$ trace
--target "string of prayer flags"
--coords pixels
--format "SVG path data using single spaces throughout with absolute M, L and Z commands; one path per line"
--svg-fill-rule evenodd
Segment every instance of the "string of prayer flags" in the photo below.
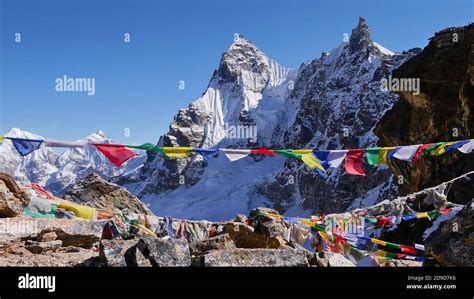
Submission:
M 75 142 L 71 141 L 67 141 L 51 140 L 49 139 L 44 142 L 46 147 L 55 147 L 74 148 L 81 148 L 86 146 L 87 144 L 88 143 L 77 141 Z
M 136 153 L 128 149 L 123 145 L 111 144 L 94 144 L 98 150 L 108 158 L 112 163 L 118 167 L 122 164 L 137 155 L 136 154 Z
M 386 159 L 392 159 L 396 152 L 401 149 L 401 146 L 398 146 L 389 151 L 388 152 L 386 157 L 388 158 Z
M 191 153 L 192 155 L 193 148 L 189 147 L 163 147 L 164 152 L 167 157 L 171 158 L 175 158 L 188 157 Z
M 149 143 L 144 143 L 146 144 L 136 145 L 126 145 L 127 148 L 139 149 L 148 151 L 153 152 L 159 152 L 163 153 L 164 152 L 163 147 L 159 147 L 156 145 Z
M 13 144 L 20 156 L 25 156 L 40 148 L 41 144 L 45 141 L 41 139 L 30 139 L 20 138 L 6 137 L 6 138 L 11 140 Z
M 198 153 L 203 156 L 204 159 L 209 160 L 211 159 L 212 155 L 214 155 L 217 151 L 216 149 L 212 149 L 198 148 L 194 148 L 193 151 Z
M 247 156 L 251 153 L 251 150 L 243 149 L 220 149 L 220 151 L 222 151 L 230 161 L 236 161 L 241 159 Z
M 465 154 L 467 154 L 472 153 L 472 152 L 474 149 L 474 139 L 471 139 L 469 142 L 458 148 L 459 151 Z
M 346 155 L 345 170 L 350 174 L 364 176 L 366 175 L 362 167 L 362 163 L 364 155 L 364 150 L 349 150 Z
M 422 156 L 425 157 L 430 155 L 439 147 L 446 143 L 447 142 L 437 142 L 439 143 L 435 143 L 425 149 L 424 150 Z

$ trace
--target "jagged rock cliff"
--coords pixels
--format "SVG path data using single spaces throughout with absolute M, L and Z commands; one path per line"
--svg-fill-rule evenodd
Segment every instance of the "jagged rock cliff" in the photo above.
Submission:
M 419 95 L 406 91 L 398 92 L 401 99 L 392 109 L 386 113 L 377 126 L 375 132 L 378 137 L 380 146 L 390 146 L 396 144 L 414 144 L 468 139 L 473 138 L 474 126 L 473 114 L 474 104 L 474 24 L 465 27 L 449 28 L 435 34 L 428 44 L 421 53 L 406 62 L 393 73 L 394 78 L 419 78 L 421 83 Z M 415 165 L 411 163 L 392 159 L 390 166 L 393 172 L 404 177 L 405 184 L 400 185 L 401 192 L 405 194 L 438 184 L 474 169 L 474 155 L 462 155 L 456 151 L 452 154 L 423 159 Z M 474 187 L 472 183 L 461 182 L 453 185 L 450 195 L 454 197 L 451 201 L 464 204 L 474 197 Z

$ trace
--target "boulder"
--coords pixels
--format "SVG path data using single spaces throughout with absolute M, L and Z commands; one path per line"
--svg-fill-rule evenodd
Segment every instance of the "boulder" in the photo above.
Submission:
M 341 254 L 337 253 L 327 252 L 326 254 L 328 262 L 328 266 L 331 267 L 355 267 L 355 264 Z
M 290 249 L 246 249 L 239 248 L 235 249 L 229 249 L 212 251 L 205 255 L 204 256 L 204 266 L 209 267 L 307 267 L 308 263 L 304 252 Z
M 186 239 L 175 239 L 167 238 L 161 239 L 150 237 L 147 237 L 140 239 L 137 245 L 137 249 L 149 260 L 152 266 L 157 267 L 184 267 L 191 266 L 191 258 L 188 243 Z
M 213 250 L 232 249 L 236 248 L 234 241 L 230 238 L 229 234 L 224 234 L 211 238 L 209 238 L 204 240 L 191 242 L 189 245 L 191 255 L 201 255 Z
M 445 266 L 470 267 L 474 266 L 474 199 L 468 204 L 451 219 L 442 223 L 437 230 L 430 234 L 425 243 L 425 250 L 427 254 L 433 256 L 441 265 Z
M 108 182 L 96 174 L 91 174 L 74 185 L 68 190 L 64 196 L 64 199 L 83 205 L 106 210 L 115 213 L 120 213 L 123 209 L 127 209 L 131 212 L 137 214 L 154 215 L 140 200 L 125 189 L 122 186 Z
M 235 244 L 239 248 L 271 248 L 275 249 L 280 248 L 291 248 L 284 239 L 280 236 L 270 236 L 256 232 L 254 227 L 248 225 L 243 223 L 230 222 L 226 224 L 226 231 Z
M 22 213 L 23 209 L 29 204 L 30 199 L 27 193 L 21 190 L 14 179 L 14 178 L 9 175 L 0 172 L 0 217 L 14 217 Z
M 138 241 L 133 239 L 129 240 L 113 239 L 115 240 L 101 240 L 100 245 L 100 259 L 106 266 L 111 267 L 121 267 L 134 266 L 147 267 L 151 266 L 150 261 L 143 256 L 141 252 L 137 250 L 136 245 Z
M 59 240 L 47 241 L 43 242 L 35 241 L 31 240 L 27 240 L 25 243 L 25 248 L 30 251 L 30 252 L 35 254 L 39 254 L 45 251 L 57 251 L 60 247 L 61 249 L 63 241 Z

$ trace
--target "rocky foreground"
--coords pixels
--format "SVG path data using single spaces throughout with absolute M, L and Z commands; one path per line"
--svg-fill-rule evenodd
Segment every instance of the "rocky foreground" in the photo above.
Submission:
M 57 212 L 55 217 L 43 218 L 24 213 L 25 207 L 31 209 L 37 197 L 31 192 L 19 187 L 11 176 L 0 174 L 0 266 L 92 266 L 107 267 L 182 266 L 187 267 L 242 266 L 323 267 L 356 266 L 353 262 L 342 254 L 330 252 L 316 252 L 301 241 L 301 237 L 290 231 L 291 224 L 264 215 L 271 213 L 278 215 L 278 211 L 262 208 L 253 209 L 248 216 L 238 215 L 233 220 L 218 222 L 183 220 L 155 216 L 141 202 L 122 187 L 107 182 L 95 174 L 87 177 L 70 189 L 64 197 L 69 201 L 89 207 L 111 211 L 109 216 L 98 216 L 96 220 L 85 220 L 78 217 L 59 218 L 61 214 Z M 443 223 L 431 234 L 429 243 L 425 245 L 433 263 L 448 266 L 472 266 L 474 253 L 472 245 L 473 217 L 472 205 L 468 204 L 453 218 Z M 422 266 L 419 262 L 388 259 L 385 263 L 369 264 L 379 266 Z M 390 211 L 393 204 L 384 201 L 376 207 Z M 453 233 L 453 223 L 457 223 L 459 227 Z

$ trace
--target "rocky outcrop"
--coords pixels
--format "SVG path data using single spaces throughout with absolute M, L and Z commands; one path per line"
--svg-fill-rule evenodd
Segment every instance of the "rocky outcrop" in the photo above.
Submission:
M 133 213 L 151 215 L 152 213 L 138 198 L 134 196 L 124 188 L 122 186 L 108 182 L 96 174 L 91 174 L 74 185 L 68 190 L 64 196 L 65 199 L 83 205 L 106 210 L 115 213 L 120 213 L 124 208 Z
M 28 204 L 30 200 L 28 194 L 20 189 L 16 182 L 14 178 L 7 174 L 0 173 L 0 217 L 14 217 L 20 214 L 23 210 Z
M 420 93 L 405 91 L 399 91 L 400 101 L 394 107 L 385 114 L 375 129 L 375 133 L 380 139 L 378 143 L 381 146 L 390 146 L 402 144 L 415 144 L 468 139 L 473 138 L 474 126 L 473 112 L 474 108 L 474 24 L 465 27 L 449 28 L 435 34 L 422 52 L 400 66 L 393 74 L 393 78 L 420 79 Z M 474 155 L 464 155 L 456 151 L 450 154 L 439 157 L 427 157 L 414 164 L 393 159 L 390 164 L 391 170 L 398 176 L 404 177 L 403 184 L 399 185 L 402 194 L 406 194 L 429 187 L 458 176 L 474 169 Z M 474 196 L 474 185 L 467 181 L 461 181 L 454 184 L 451 188 L 450 195 L 453 202 L 464 204 Z
M 439 228 L 427 238 L 425 248 L 427 253 L 435 258 L 442 266 L 473 267 L 474 265 L 474 200 L 471 200 L 455 217 L 441 224 Z

